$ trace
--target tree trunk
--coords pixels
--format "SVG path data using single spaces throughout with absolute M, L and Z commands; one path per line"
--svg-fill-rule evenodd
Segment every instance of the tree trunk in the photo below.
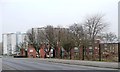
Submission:
M 95 43 L 93 39 L 92 41 L 92 59 L 94 62 L 95 58 L 95 57 L 94 53 Z
M 84 60 L 84 53 L 85 49 L 84 48 L 84 44 L 82 47 L 83 52 L 82 50 L 82 60 Z
M 99 43 L 99 61 L 101 61 L 101 45 Z

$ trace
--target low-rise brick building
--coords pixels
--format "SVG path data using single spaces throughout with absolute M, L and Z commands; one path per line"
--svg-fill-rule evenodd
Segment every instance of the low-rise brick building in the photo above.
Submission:
M 103 59 L 105 60 L 109 60 L 118 61 L 118 43 L 101 43 L 101 54 Z
M 34 46 L 30 44 L 29 46 L 28 44 L 28 48 L 27 53 L 29 58 L 36 58 L 37 57 L 37 53 L 34 47 L 32 47 Z
M 39 51 L 40 57 L 41 58 L 45 58 L 45 51 L 44 48 L 45 50 L 45 46 L 46 45 L 42 44 Z
M 26 56 L 25 50 L 26 49 L 22 48 L 20 50 L 20 56 Z

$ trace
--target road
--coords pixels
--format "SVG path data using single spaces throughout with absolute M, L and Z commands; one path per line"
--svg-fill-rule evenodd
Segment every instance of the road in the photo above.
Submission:
M 29 59 L 23 58 L 3 58 L 2 61 L 2 69 L 5 70 L 117 70 L 115 69 L 105 68 L 93 67 L 87 66 L 75 65 L 65 64 L 59 63 L 55 63 L 46 61 L 38 60 L 40 59 L 27 58 Z

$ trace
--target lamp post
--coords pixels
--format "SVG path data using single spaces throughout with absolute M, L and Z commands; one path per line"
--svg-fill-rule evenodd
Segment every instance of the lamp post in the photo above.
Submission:
M 120 27 L 119 29 L 120 25 L 120 0 L 118 3 L 118 37 L 120 37 Z M 120 64 L 120 38 L 118 41 L 118 61 Z M 120 69 L 120 66 L 119 67 Z

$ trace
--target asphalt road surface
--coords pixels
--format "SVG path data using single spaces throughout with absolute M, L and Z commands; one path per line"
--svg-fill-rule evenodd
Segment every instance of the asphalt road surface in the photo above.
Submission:
M 46 61 L 42 61 L 38 59 L 28 58 L 30 59 L 20 58 L 2 58 L 2 69 L 5 70 L 118 70 L 116 69 L 105 68 L 93 67 L 87 66 L 75 65 L 65 64 L 59 63 L 55 63 Z

